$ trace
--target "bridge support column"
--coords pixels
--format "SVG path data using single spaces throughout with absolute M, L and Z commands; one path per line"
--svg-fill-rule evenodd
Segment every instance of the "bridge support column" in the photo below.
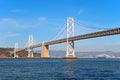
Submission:
M 42 43 L 42 48 L 41 52 L 42 50 L 41 57 L 42 58 L 49 58 L 50 57 L 49 54 L 49 46 L 48 45 L 44 45 L 44 43 Z
M 67 28 L 66 27 L 67 31 L 66 29 L 67 39 L 67 44 L 66 49 L 67 47 L 66 51 L 66 55 L 65 58 L 71 58 L 69 59 L 73 58 L 77 58 L 76 57 L 74 53 L 74 41 L 69 40 L 69 37 L 73 37 L 74 35 L 74 19 L 72 17 L 68 17 L 67 20 L 67 26 L 66 24 Z

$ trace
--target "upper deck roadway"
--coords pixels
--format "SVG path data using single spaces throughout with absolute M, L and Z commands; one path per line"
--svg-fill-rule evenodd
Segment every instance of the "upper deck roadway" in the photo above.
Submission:
M 86 39 L 100 37 L 107 36 L 120 34 L 120 28 L 113 28 L 115 29 L 110 29 L 102 31 L 90 33 L 76 36 L 70 37 L 68 39 L 69 41 L 73 41 Z M 62 38 L 64 39 L 52 40 L 54 41 L 45 42 L 44 45 L 53 45 L 54 44 L 63 43 L 67 41 L 67 38 Z M 43 46 L 42 45 L 42 43 L 38 43 L 40 44 L 36 44 L 29 47 L 31 48 L 35 48 Z M 20 48 L 17 52 L 28 49 L 28 47 L 24 47 L 26 48 L 21 49 Z

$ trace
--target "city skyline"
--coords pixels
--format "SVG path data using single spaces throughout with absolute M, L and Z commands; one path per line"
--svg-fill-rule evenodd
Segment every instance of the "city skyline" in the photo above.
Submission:
M 39 42 L 48 41 L 52 39 L 60 29 L 62 24 L 66 22 L 66 18 L 69 17 L 74 17 L 74 20 L 90 26 L 93 26 L 99 28 L 113 28 L 118 27 L 120 26 L 119 21 L 120 19 L 119 0 L 97 0 L 99 1 L 94 0 L 90 1 L 91 0 L 66 0 L 62 1 L 48 0 L 43 1 L 41 0 L 11 0 L 13 1 L 7 0 L 1 0 L 0 3 L 1 12 L 0 13 L 0 27 L 1 25 L 0 34 L 0 46 L 5 46 L 9 45 L 10 47 L 14 45 L 15 41 L 19 43 L 20 47 L 23 47 L 27 45 L 28 36 L 31 34 L 34 36 L 35 42 Z M 104 37 L 100 38 L 85 40 L 75 42 L 75 46 L 77 51 L 120 51 L 119 48 L 120 44 L 119 39 L 120 39 L 120 35 L 116 35 L 114 36 Z M 99 30 L 80 27 L 77 25 L 75 25 L 75 35 L 78 35 L 86 33 L 95 32 Z M 66 43 L 63 44 L 59 44 L 58 47 L 54 48 L 54 44 L 51 48 L 51 49 L 56 50 L 65 50 Z M 63 37 L 66 37 L 65 32 Z

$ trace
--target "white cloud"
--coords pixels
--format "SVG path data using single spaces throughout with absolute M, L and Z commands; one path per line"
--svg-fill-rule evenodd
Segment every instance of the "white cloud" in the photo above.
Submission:
M 48 19 L 47 18 L 43 16 L 41 16 L 37 19 L 40 21 L 44 21 Z
M 47 18 L 43 16 L 41 16 L 33 20 L 26 20 L 28 19 L 21 20 L 17 20 L 13 18 L 0 18 L 0 26 L 4 26 L 5 30 L 7 28 L 10 28 L 10 30 L 14 29 L 15 30 L 23 30 L 28 29 L 33 27 L 37 27 L 45 23 L 47 19 Z
M 37 20 L 34 26 L 39 26 L 44 23 L 47 19 L 47 17 L 41 16 L 38 18 L 38 22 Z
M 5 36 L 8 37 L 15 37 L 21 35 L 18 33 L 9 33 Z
M 25 10 L 19 9 L 12 9 L 14 10 L 10 10 L 10 12 L 14 13 L 18 13 L 27 12 Z
M 4 24 L 8 24 L 12 25 L 17 26 L 17 21 L 15 19 L 9 18 L 1 18 L 0 21 L 0 23 Z
M 81 9 L 78 11 L 78 15 L 82 14 L 84 11 L 85 10 Z
M 3 22 L 13 22 L 15 20 L 11 18 L 1 18 L 0 20 Z
M 5 34 L 1 36 L 0 35 L 0 39 L 6 39 L 19 36 L 21 35 L 18 33 L 13 33 L 9 32 Z

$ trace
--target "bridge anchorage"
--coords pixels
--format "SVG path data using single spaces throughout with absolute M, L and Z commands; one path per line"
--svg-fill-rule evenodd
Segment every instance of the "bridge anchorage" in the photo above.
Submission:
M 34 57 L 33 53 L 33 49 L 29 46 L 32 46 L 34 42 L 33 37 L 32 35 L 29 35 L 28 44 L 28 58 L 33 58 Z

